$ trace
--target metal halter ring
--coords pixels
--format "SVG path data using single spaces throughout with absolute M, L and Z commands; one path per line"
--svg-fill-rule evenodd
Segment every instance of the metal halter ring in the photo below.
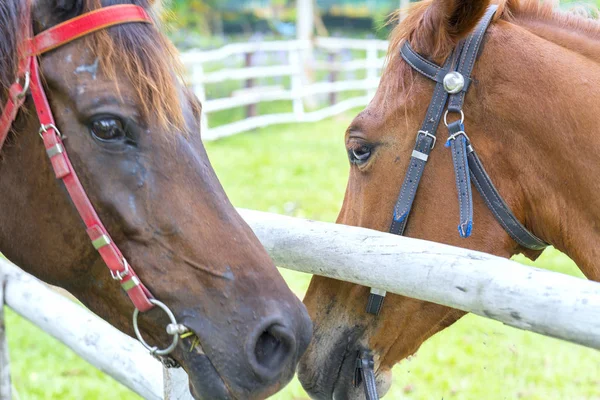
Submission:
M 150 303 L 162 309 L 168 316 L 171 322 L 166 328 L 166 332 L 173 337 L 172 343 L 166 348 L 162 350 L 159 349 L 155 346 L 150 346 L 143 338 L 138 325 L 139 310 L 136 308 L 133 313 L 133 327 L 137 338 L 145 348 L 149 350 L 150 354 L 156 357 L 169 355 L 175 348 L 179 341 L 180 334 L 187 332 L 188 328 L 181 324 L 178 324 L 174 315 L 170 309 L 163 303 L 155 299 L 149 299 Z
M 16 99 L 21 99 L 25 97 L 29 89 L 30 83 L 30 76 L 29 72 L 25 72 L 25 81 L 23 86 L 22 87 L 22 91 L 16 95 Z M 16 82 L 14 83 L 19 84 L 20 84 L 20 78 L 17 78 Z
M 449 126 L 447 121 L 447 117 L 449 113 L 449 110 L 446 110 L 444 116 L 444 123 L 447 128 Z M 464 123 L 465 116 L 463 111 L 461 110 L 459 111 L 461 116 L 460 120 L 461 124 Z
M 116 271 L 116 272 L 111 270 L 110 272 L 113 279 L 118 281 L 122 281 L 124 277 L 128 275 L 129 273 L 129 265 L 126 259 L 124 257 L 123 259 L 124 271 Z
M 49 124 L 43 125 L 43 123 L 40 127 L 39 131 L 39 135 L 43 140 L 43 138 L 42 134 L 48 132 L 48 129 L 53 129 L 58 137 L 62 139 L 63 139 L 63 137 L 61 133 L 57 127 L 53 124 Z

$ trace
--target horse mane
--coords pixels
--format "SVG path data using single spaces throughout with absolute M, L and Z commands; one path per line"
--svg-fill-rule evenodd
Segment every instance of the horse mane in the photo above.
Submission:
M 130 82 L 135 91 L 141 114 L 161 127 L 183 130 L 185 126 L 181 110 L 180 98 L 174 79 L 181 79 L 183 69 L 177 55 L 177 51 L 171 43 L 159 30 L 160 24 L 147 0 L 132 0 L 126 2 L 144 7 L 153 17 L 155 25 L 135 23 L 117 25 L 88 35 L 82 39 L 93 56 L 98 58 L 103 72 L 110 79 L 115 81 L 119 78 Z M 0 77 L 0 99 L 5 96 L 6 90 L 16 79 L 18 55 L 17 47 L 21 40 L 18 33 L 20 25 L 23 20 L 23 1 L 16 0 L 0 1 Z M 124 0 L 82 0 L 82 8 L 85 12 L 115 4 L 123 4 Z
M 434 23 L 431 6 L 434 0 L 424 0 L 409 6 L 406 18 L 399 23 L 401 9 L 391 15 L 390 23 L 396 25 L 389 36 L 390 42 L 386 69 L 391 74 L 386 74 L 394 82 L 388 82 L 387 90 L 394 90 L 399 87 L 407 90 L 404 75 L 413 71 L 407 64 L 400 61 L 399 53 L 404 42 L 408 40 L 414 49 L 440 65 L 456 45 L 454 41 Z M 579 13 L 560 11 L 555 9 L 552 2 L 541 2 L 537 0 L 497 0 L 491 2 L 498 5 L 498 10 L 493 21 L 502 20 L 516 23 L 520 21 L 524 23 L 541 23 L 546 24 L 552 29 L 560 28 L 584 34 L 594 39 L 600 39 L 600 24 L 597 19 L 592 19 Z
M 2 1 L 0 4 L 0 39 L 0 70 L 0 112 L 6 100 L 8 88 L 15 82 L 18 70 L 18 65 L 17 48 L 20 41 L 21 23 L 24 11 L 21 1 Z

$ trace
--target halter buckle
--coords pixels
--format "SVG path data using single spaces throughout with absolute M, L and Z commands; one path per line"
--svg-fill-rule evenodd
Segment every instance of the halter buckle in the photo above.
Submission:
M 435 146 L 437 138 L 436 137 L 436 136 L 427 131 L 419 130 L 416 137 L 416 142 L 418 142 L 420 138 L 420 135 L 425 135 L 423 136 L 429 137 L 433 140 L 430 150 L 433 150 Z
M 118 281 L 122 281 L 126 275 L 127 276 L 129 273 L 129 265 L 126 259 L 125 258 L 121 259 L 123 260 L 124 270 L 122 271 L 116 271 L 116 272 L 111 270 L 110 272 L 113 279 Z
M 464 136 L 467 141 L 470 142 L 470 140 L 468 136 L 465 132 L 466 131 L 459 131 L 455 133 L 450 135 L 449 136 L 446 143 L 448 144 L 452 141 L 457 139 L 456 138 L 462 135 L 463 136 Z
M 62 141 L 63 137 L 61 133 L 57 127 L 53 124 L 42 124 L 40 127 L 39 131 L 39 135 L 43 140 L 43 134 L 47 133 L 49 129 L 52 129 L 58 137 L 59 137 Z

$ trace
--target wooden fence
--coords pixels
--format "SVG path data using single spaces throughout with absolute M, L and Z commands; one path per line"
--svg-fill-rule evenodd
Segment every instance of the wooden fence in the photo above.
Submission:
M 433 302 L 471 312 L 522 329 L 558 338 L 600 350 L 600 284 L 561 274 L 523 266 L 509 260 L 470 250 L 359 228 L 304 220 L 248 210 L 239 210 L 244 219 L 249 223 L 278 266 L 383 289 L 389 292 Z M 0 297 L 6 305 L 70 347 L 86 360 L 147 399 L 190 400 L 186 375 L 181 369 L 166 371 L 134 340 L 121 333 L 80 306 L 61 296 L 0 257 Z M 0 323 L 0 399 L 10 399 L 10 374 L 2 321 Z
M 203 139 L 212 140 L 250 130 L 275 124 L 318 121 L 354 108 L 367 105 L 378 86 L 380 73 L 383 66 L 388 43 L 380 40 L 364 40 L 318 37 L 314 41 L 300 40 L 241 43 L 227 45 L 219 49 L 207 51 L 192 51 L 182 54 L 182 60 L 189 74 L 189 83 L 198 97 L 203 103 Z M 210 114 L 220 111 L 246 106 L 246 119 L 215 127 L 210 126 Z M 206 85 L 225 82 L 227 81 L 243 81 L 245 88 L 233 92 L 230 97 L 210 98 L 207 94 Z M 287 101 L 292 102 L 292 112 L 257 114 L 256 107 L 260 102 Z M 244 57 L 245 63 L 242 68 L 222 68 L 212 72 L 206 71 L 206 64 L 226 60 L 234 57 Z M 269 65 L 254 66 L 253 59 L 256 53 L 282 53 L 286 55 L 285 60 Z M 305 103 L 310 103 L 316 95 L 329 94 L 329 106 L 315 111 L 308 111 Z M 277 86 L 256 86 L 256 80 L 274 77 L 285 77 L 289 79 L 289 87 Z M 345 51 L 365 52 L 365 58 L 356 58 L 344 61 L 338 56 Z M 365 77 L 360 79 L 340 79 L 342 73 L 364 71 Z M 337 93 L 359 91 L 365 94 L 338 101 Z M 326 71 L 326 80 L 316 81 L 312 79 L 320 71 Z M 318 60 L 317 52 L 327 54 L 327 59 Z

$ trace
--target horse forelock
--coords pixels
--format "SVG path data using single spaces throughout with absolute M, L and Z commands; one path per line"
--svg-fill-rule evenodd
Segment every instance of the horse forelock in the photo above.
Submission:
M 158 11 L 162 5 L 161 0 L 84 0 L 83 11 L 89 11 L 115 4 L 136 4 L 148 10 L 155 20 L 154 25 L 138 23 L 123 24 L 88 35 L 83 39 L 93 55 L 98 58 L 104 71 L 110 79 L 123 78 L 131 83 L 136 93 L 140 111 L 152 123 L 164 128 L 174 128 L 167 130 L 180 131 L 185 127 L 181 110 L 180 97 L 177 91 L 177 81 L 182 75 L 182 68 L 177 55 L 177 51 L 167 38 L 159 31 Z M 22 40 L 20 34 L 22 25 L 27 19 L 25 15 L 24 1 L 0 1 L 0 103 L 0 112 L 4 105 L 9 87 L 16 79 L 18 70 L 18 47 Z
M 21 25 L 23 24 L 23 9 L 22 2 L 16 1 L 4 1 L 0 3 L 0 98 L 1 102 L 0 107 L 1 112 L 6 97 L 8 88 L 16 80 L 18 69 L 18 45 L 20 42 Z
M 177 90 L 177 80 L 181 78 L 183 69 L 181 65 L 175 48 L 159 29 L 160 23 L 158 13 L 162 4 L 160 0 L 151 1 L 147 0 L 85 0 L 85 10 L 93 10 L 109 5 L 129 3 L 144 7 L 153 16 L 154 24 L 123 24 L 100 31 L 85 38 L 87 46 L 100 61 L 102 69 L 110 78 L 125 77 L 132 85 L 136 92 L 141 113 L 164 128 L 175 128 L 182 131 L 184 125 L 179 94 Z

